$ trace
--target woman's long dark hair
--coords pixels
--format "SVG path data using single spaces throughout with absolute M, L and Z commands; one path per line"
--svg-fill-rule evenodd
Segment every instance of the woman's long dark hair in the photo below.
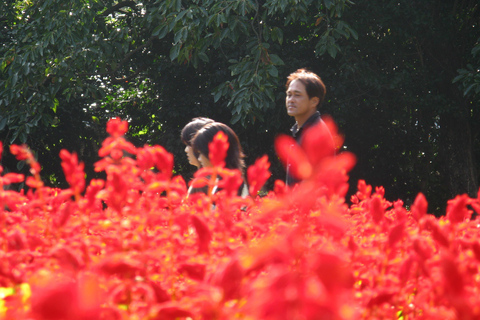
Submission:
M 198 131 L 199 130 L 206 125 L 215 121 L 211 119 L 204 117 L 196 117 L 191 120 L 187 125 L 185 125 L 181 132 L 181 139 L 184 144 L 188 146 L 192 146 L 191 142 L 193 138 Z
M 245 165 L 243 160 L 244 156 L 238 137 L 232 129 L 223 123 L 213 122 L 202 127 L 196 134 L 192 140 L 192 145 L 194 152 L 201 153 L 205 156 L 210 159 L 209 154 L 209 143 L 213 141 L 214 136 L 220 131 L 224 132 L 228 138 L 229 146 L 225 160 L 227 169 L 239 169 L 243 174 Z

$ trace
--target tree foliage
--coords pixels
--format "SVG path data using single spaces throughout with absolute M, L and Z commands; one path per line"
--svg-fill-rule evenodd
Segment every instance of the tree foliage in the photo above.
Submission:
M 385 186 L 394 197 L 403 198 L 408 204 L 419 191 L 424 192 L 436 213 L 453 194 L 478 192 L 478 175 L 480 154 L 479 127 L 479 10 L 475 1 L 464 2 L 431 0 L 420 1 L 278 0 L 189 1 L 173 0 L 145 1 L 63 1 L 59 0 L 21 1 L 1 0 L 4 9 L 0 14 L 0 139 L 8 143 L 28 142 L 43 164 L 43 173 L 55 183 L 58 179 L 58 152 L 63 148 L 79 150 L 79 157 L 93 163 L 99 142 L 105 137 L 100 129 L 111 116 L 120 116 L 130 122 L 130 138 L 135 144 L 160 143 L 175 155 L 177 171 L 188 176 L 191 170 L 184 156 L 179 136 L 180 129 L 194 116 L 207 116 L 230 124 L 240 136 L 250 164 L 265 152 L 271 157 L 273 177 L 281 178 L 284 173 L 279 162 L 274 160 L 273 139 L 280 132 L 287 132 L 293 121 L 284 113 L 284 85 L 286 76 L 297 68 L 306 67 L 319 74 L 327 85 L 327 100 L 321 111 L 333 115 L 346 135 L 346 148 L 354 152 L 360 160 L 352 173 L 352 186 L 356 186 L 356 179 L 366 177 L 369 183 Z

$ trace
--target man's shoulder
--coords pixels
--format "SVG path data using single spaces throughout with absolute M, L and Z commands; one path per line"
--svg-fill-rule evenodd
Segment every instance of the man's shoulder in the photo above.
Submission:
M 303 126 L 303 128 L 306 128 L 316 124 L 322 121 L 319 110 L 318 112 L 317 110 L 313 115 L 309 117 Z

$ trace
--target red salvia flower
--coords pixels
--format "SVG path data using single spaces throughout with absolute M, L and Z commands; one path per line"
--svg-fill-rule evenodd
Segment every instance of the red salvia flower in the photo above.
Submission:
M 41 169 L 40 165 L 36 160 L 29 148 L 25 145 L 21 145 L 21 146 L 13 144 L 11 145 L 10 146 L 10 151 L 14 156 L 15 154 L 16 159 L 21 161 L 25 160 L 30 167 L 31 168 L 30 170 L 31 174 L 36 175 L 40 173 Z
M 453 224 L 457 223 L 462 222 L 466 219 L 471 217 L 472 211 L 467 209 L 467 205 L 469 202 L 469 198 L 467 194 L 457 195 L 454 199 L 447 201 L 447 212 L 446 216 Z
M 212 165 L 218 167 L 225 167 L 225 160 L 229 146 L 228 137 L 223 131 L 219 131 L 214 137 L 212 141 L 209 144 L 209 159 Z
M 372 186 L 371 185 L 367 185 L 365 181 L 366 180 L 360 180 L 358 181 L 357 186 L 357 191 L 356 195 L 360 201 L 364 200 L 370 197 L 371 195 L 372 190 Z
M 210 242 L 212 238 L 210 231 L 207 225 L 203 220 L 196 216 L 192 216 L 192 222 L 194 226 L 198 236 L 198 253 L 209 253 L 209 248 Z
M 247 170 L 247 176 L 249 188 L 249 192 L 251 196 L 256 196 L 258 192 L 263 186 L 269 178 L 270 178 L 271 174 L 269 170 L 270 166 L 270 162 L 268 161 L 268 157 L 269 156 L 265 155 L 255 161 L 254 165 L 250 166 Z
M 242 267 L 237 259 L 233 259 L 221 268 L 213 275 L 212 280 L 213 284 L 218 286 L 223 289 L 223 300 L 226 301 L 233 299 L 239 298 L 241 295 L 241 288 L 242 280 L 244 275 L 244 271 Z
M 128 122 L 126 121 L 122 121 L 120 118 L 116 117 L 118 118 L 113 118 L 108 121 L 106 130 L 111 136 L 116 138 L 117 137 L 123 136 L 128 130 Z
M 22 174 L 12 173 L 8 173 L 1 177 L 0 178 L 1 184 L 4 185 L 8 185 L 14 183 L 19 183 L 24 181 L 24 175 Z
M 204 279 L 206 271 L 206 267 L 204 264 L 192 263 L 182 263 L 178 269 L 178 272 L 184 274 L 190 278 L 196 280 L 201 281 Z
M 232 170 L 226 169 L 219 170 L 219 174 L 221 178 L 218 182 L 218 188 L 226 192 L 227 196 L 231 197 L 235 195 L 238 191 L 243 182 L 240 171 L 236 169 Z
M 65 175 L 67 181 L 75 194 L 77 195 L 84 191 L 85 187 L 85 182 L 84 163 L 80 162 L 79 164 L 77 155 L 75 152 L 71 154 L 67 150 L 63 149 L 60 152 L 60 157 L 62 161 L 61 165 Z
M 385 211 L 383 207 L 382 198 L 379 196 L 375 195 L 371 200 L 369 209 L 372 216 L 373 220 L 376 224 L 378 224 L 383 220 L 385 213 Z
M 331 118 L 324 118 L 324 122 L 321 122 L 307 129 L 304 134 L 302 140 L 302 146 L 305 151 L 310 162 L 314 166 L 319 164 L 322 159 L 335 155 L 336 151 L 343 143 L 343 139 L 338 135 L 336 126 Z
M 425 197 L 422 193 L 419 193 L 416 198 L 412 206 L 411 212 L 413 217 L 418 221 L 422 218 L 427 214 L 428 203 Z
M 304 150 L 300 147 L 292 137 L 285 135 L 281 135 L 276 138 L 274 143 L 276 152 L 282 162 L 284 166 L 289 165 L 289 171 L 291 175 L 297 179 L 303 180 L 310 177 L 313 169 Z

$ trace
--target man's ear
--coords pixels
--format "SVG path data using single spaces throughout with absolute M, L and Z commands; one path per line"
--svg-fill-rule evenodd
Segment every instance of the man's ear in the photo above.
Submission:
M 318 105 L 320 100 L 319 101 L 319 97 L 314 97 L 310 99 L 310 101 L 314 106 L 316 109 Z

